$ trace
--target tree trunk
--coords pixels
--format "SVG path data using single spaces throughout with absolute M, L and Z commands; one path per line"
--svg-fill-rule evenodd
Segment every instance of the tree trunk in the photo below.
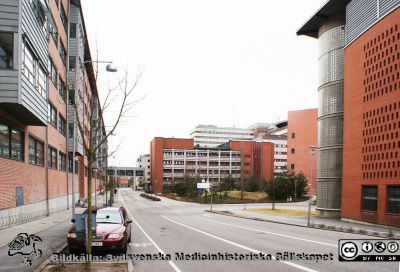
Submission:
M 92 233 L 92 185 L 92 171 L 93 173 L 92 164 L 92 159 L 90 155 L 88 157 L 88 171 L 87 184 L 88 204 L 88 234 L 86 246 L 86 252 L 87 254 L 91 254 Z

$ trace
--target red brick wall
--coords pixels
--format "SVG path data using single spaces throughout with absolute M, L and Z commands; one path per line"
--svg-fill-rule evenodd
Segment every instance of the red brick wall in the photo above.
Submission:
M 288 114 L 288 129 L 287 164 L 287 168 L 291 169 L 293 163 L 295 173 L 303 172 L 303 173 L 310 181 L 311 177 L 311 161 L 310 146 L 317 146 L 318 142 L 318 124 L 317 120 L 318 116 L 318 109 L 305 109 L 307 110 L 289 111 Z M 318 155 L 316 150 L 314 155 L 313 174 L 311 194 L 316 195 L 316 187 L 317 159 Z M 290 153 L 292 149 L 295 149 L 295 154 Z M 292 137 L 292 133 L 295 133 L 295 138 Z
M 400 111 L 400 82 L 399 78 L 400 64 L 400 9 L 397 9 L 375 25 L 345 49 L 345 87 L 343 169 L 342 202 L 342 217 L 376 223 L 400 227 L 400 216 L 387 215 L 387 203 L 386 186 L 390 184 L 400 185 L 400 140 L 399 135 L 400 120 L 398 116 Z M 361 191 L 362 185 L 378 185 L 378 207 L 377 212 L 361 212 Z
M 273 176 L 274 172 L 274 144 L 270 143 L 259 143 L 248 141 L 230 141 L 230 148 L 235 151 L 240 151 L 244 160 L 243 167 L 244 179 L 245 183 L 249 177 L 253 175 L 257 175 L 254 170 L 258 168 L 255 163 L 254 145 L 260 144 L 262 149 L 261 154 L 261 158 L 259 162 L 262 166 L 260 170 L 262 177 L 267 181 L 271 180 Z
M 150 145 L 150 151 L 151 149 L 150 155 L 151 159 L 150 171 L 151 175 L 150 177 L 154 192 L 161 193 L 163 188 L 163 148 L 190 149 L 194 148 L 194 139 L 186 139 L 164 138 L 157 137 L 153 139 Z

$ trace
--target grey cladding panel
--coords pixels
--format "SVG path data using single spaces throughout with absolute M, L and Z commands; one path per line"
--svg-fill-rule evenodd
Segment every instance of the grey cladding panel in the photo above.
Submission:
M 380 16 L 382 16 L 386 14 L 391 11 L 395 7 L 400 5 L 400 1 L 398 0 L 380 0 L 379 9 Z
M 37 20 L 31 5 L 28 0 L 20 0 L 23 1 L 22 14 L 22 31 L 24 35 L 26 35 L 30 43 L 32 44 L 34 52 L 36 53 L 47 71 L 48 69 L 49 58 L 48 55 L 48 42 L 45 34 L 41 28 Z
M 14 103 L 17 103 L 18 99 L 18 74 L 17 70 L 0 70 L 0 103 L 5 102 L 9 103 L 11 98 Z
M 18 32 L 19 9 L 19 1 L 17 0 L 0 0 L 0 31 L 14 32 Z
M 21 78 L 22 79 L 21 86 L 22 89 L 21 94 L 21 99 L 22 105 L 26 108 L 31 112 L 35 114 L 35 116 L 45 123 L 47 122 L 47 102 L 32 85 L 23 74 Z
M 346 45 L 348 45 L 356 39 L 372 26 L 385 16 L 395 8 L 400 6 L 400 0 L 352 0 L 348 5 L 346 9 Z

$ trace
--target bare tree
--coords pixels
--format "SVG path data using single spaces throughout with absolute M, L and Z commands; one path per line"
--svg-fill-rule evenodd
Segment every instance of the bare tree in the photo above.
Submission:
M 139 71 L 132 85 L 129 79 L 127 72 L 114 89 L 109 87 L 102 104 L 98 95 L 93 95 L 89 102 L 89 109 L 85 110 L 83 98 L 76 99 L 76 93 L 73 105 L 76 114 L 75 118 L 85 154 L 87 159 L 87 166 L 88 170 L 87 179 L 88 220 L 88 234 L 86 246 L 86 253 L 91 254 L 92 232 L 92 188 L 93 170 L 97 160 L 110 156 L 109 154 L 102 154 L 101 150 L 124 120 L 130 116 L 128 114 L 137 101 L 132 101 L 132 97 L 142 75 L 142 71 Z M 113 112 L 116 109 L 116 120 L 106 128 L 103 118 L 103 114 L 107 112 L 110 108 L 112 103 Z M 97 72 L 94 80 L 97 82 Z

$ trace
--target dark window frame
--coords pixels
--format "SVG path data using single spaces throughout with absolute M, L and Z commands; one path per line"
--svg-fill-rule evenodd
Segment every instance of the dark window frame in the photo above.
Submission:
M 58 130 L 60 133 L 61 134 L 65 137 L 66 136 L 66 132 L 67 128 L 66 127 L 67 125 L 66 120 L 61 114 L 60 112 L 58 115 Z
M 67 156 L 66 154 L 61 152 L 60 150 L 59 152 L 59 170 L 65 172 L 67 171 Z
M 378 201 L 378 186 L 374 185 L 362 185 L 361 192 L 361 210 L 367 212 L 375 212 L 377 211 Z M 373 191 L 375 191 L 375 195 L 374 193 Z
M 10 70 L 14 69 L 14 58 L 15 54 L 14 49 L 14 33 L 12 32 L 1 31 L 0 34 L 2 34 L 6 36 L 8 35 L 11 36 L 11 44 L 12 45 L 4 43 L 4 45 L 1 45 L 0 43 L 0 48 L 9 48 L 11 45 L 11 50 L 10 49 L 6 50 L 3 49 L 5 53 L 3 54 L 5 55 L 0 55 L 0 58 L 4 60 L 5 65 L 4 68 L 1 66 L 0 65 L 0 70 Z M 8 51 L 11 51 L 11 57 L 7 53 Z
M 28 147 L 29 151 L 28 156 L 28 162 L 32 165 L 34 165 L 43 167 L 44 165 L 44 153 L 45 151 L 44 146 L 44 142 L 38 139 L 32 135 L 29 135 L 28 142 Z M 33 149 L 34 152 L 33 159 L 30 153 L 32 149 L 31 142 L 32 140 L 34 144 Z M 39 153 L 38 146 L 41 146 L 42 150 L 41 149 L 41 153 Z
M 48 102 L 48 121 L 53 127 L 57 129 L 57 110 L 55 106 L 50 102 Z
M 24 146 L 25 138 L 25 131 L 12 125 L 6 122 L 4 122 L 0 120 L 0 125 L 1 125 L 7 128 L 8 133 L 7 137 L 8 143 L 8 155 L 6 156 L 5 157 L 2 150 L 0 157 L 17 161 L 24 162 L 25 160 L 24 151 L 25 153 L 25 144 Z M 16 144 L 13 141 L 13 132 L 15 132 L 20 135 L 19 136 L 19 147 L 20 149 L 18 150 L 12 147 Z M 17 152 L 15 153 L 20 155 L 18 156 L 14 156 L 12 152 Z
M 387 213 L 394 214 L 400 214 L 400 185 L 388 185 L 387 188 Z M 394 189 L 395 187 L 398 191 L 399 192 L 391 192 L 391 189 Z M 393 202 L 394 202 L 396 203 L 392 203 Z
M 48 164 L 48 168 L 51 169 L 57 170 L 58 164 L 57 151 L 58 150 L 53 147 L 49 145 L 48 148 L 48 156 L 47 160 Z

